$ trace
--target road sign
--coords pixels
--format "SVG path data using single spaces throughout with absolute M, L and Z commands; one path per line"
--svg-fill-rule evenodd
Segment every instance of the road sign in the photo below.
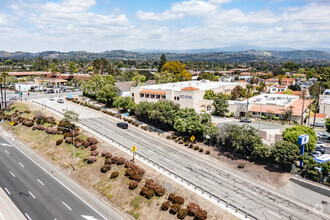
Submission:
M 10 123 L 13 127 L 15 123 L 13 121 Z
M 298 145 L 304 145 L 308 143 L 309 141 L 309 135 L 307 135 L 303 134 L 299 136 L 298 139 Z
M 1 122 L 4 123 L 4 119 L 1 119 Z
M 195 137 L 192 135 L 190 139 L 192 142 L 195 140 Z
M 72 98 L 72 94 L 68 94 L 68 98 Z
M 136 146 L 133 146 L 131 149 L 132 152 L 136 152 L 137 149 Z

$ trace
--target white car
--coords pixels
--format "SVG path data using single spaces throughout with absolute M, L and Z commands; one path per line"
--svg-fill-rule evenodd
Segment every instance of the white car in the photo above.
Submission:
M 317 127 L 325 127 L 325 123 L 323 122 L 316 122 L 315 125 Z
M 50 101 L 54 101 L 54 97 L 50 97 L 49 99 Z
M 323 133 L 319 133 L 318 135 L 317 133 L 317 137 L 320 139 L 329 139 L 330 137 L 328 134 Z

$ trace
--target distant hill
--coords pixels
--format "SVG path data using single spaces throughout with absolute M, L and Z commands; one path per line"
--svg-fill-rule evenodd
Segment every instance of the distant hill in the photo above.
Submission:
M 47 51 L 36 53 L 22 52 L 20 51 L 11 53 L 4 51 L 0 51 L 0 58 L 33 58 L 41 56 L 47 59 L 51 59 L 55 58 L 60 59 L 76 59 L 80 60 L 83 59 L 92 60 L 98 58 L 104 58 L 112 60 L 135 60 L 150 61 L 159 60 L 160 54 L 165 53 L 168 60 L 195 61 L 224 62 L 241 62 L 264 61 L 275 61 L 284 62 L 288 60 L 306 62 L 311 60 L 329 63 L 330 61 L 330 53 L 324 51 L 312 50 L 289 50 L 285 51 L 281 50 L 255 50 L 233 51 L 226 51 L 220 48 L 218 49 L 209 49 L 187 50 L 180 52 L 179 50 L 175 51 L 153 50 L 139 50 L 139 52 L 134 51 L 116 50 L 95 53 L 83 51 L 72 51 L 68 52 L 52 51 Z M 233 47 L 225 49 L 234 49 Z

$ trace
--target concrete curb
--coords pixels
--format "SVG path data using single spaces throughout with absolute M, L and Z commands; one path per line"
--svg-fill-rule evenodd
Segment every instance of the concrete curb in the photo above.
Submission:
M 291 177 L 290 180 L 291 181 L 303 187 L 313 191 L 329 197 L 330 197 L 330 189 L 326 187 L 324 187 L 313 182 L 311 182 L 307 180 L 299 178 L 293 177 Z

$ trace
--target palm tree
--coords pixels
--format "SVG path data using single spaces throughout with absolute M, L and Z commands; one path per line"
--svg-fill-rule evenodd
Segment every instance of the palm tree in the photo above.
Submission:
M 289 127 L 291 124 L 291 118 L 293 111 L 292 109 L 295 107 L 291 106 L 290 106 L 288 107 L 289 111 Z
M 4 79 L 0 78 L 0 83 L 1 81 L 0 85 L 1 99 L 1 109 L 5 109 L 3 107 L 3 97 L 2 84 L 3 80 Z
M 254 85 L 249 84 L 245 87 L 248 89 L 247 94 L 247 103 L 246 114 L 246 118 L 248 118 L 248 112 L 249 98 L 249 93 L 251 88 L 252 90 L 253 86 Z
M 2 74 L 4 82 L 4 86 L 5 92 L 4 93 L 5 107 L 6 109 L 7 105 L 6 92 L 6 77 L 8 76 L 8 72 L 3 72 Z

